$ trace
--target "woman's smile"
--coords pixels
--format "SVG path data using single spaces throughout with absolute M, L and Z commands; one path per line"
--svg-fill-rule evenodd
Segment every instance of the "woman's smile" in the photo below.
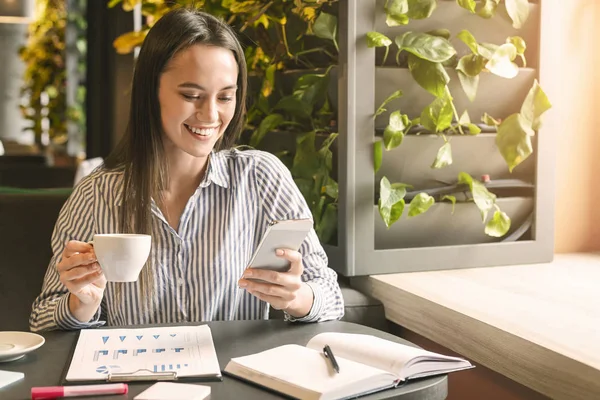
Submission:
M 205 138 L 209 138 L 215 135 L 219 132 L 220 125 L 212 126 L 192 126 L 184 123 L 183 124 L 187 131 L 195 136 L 199 136 Z

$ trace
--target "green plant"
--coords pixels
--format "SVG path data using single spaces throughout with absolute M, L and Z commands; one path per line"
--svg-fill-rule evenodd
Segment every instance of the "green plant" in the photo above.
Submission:
M 130 52 L 142 43 L 148 31 L 159 18 L 174 7 L 184 6 L 197 8 L 222 18 L 236 29 L 244 45 L 250 80 L 249 101 L 246 130 L 239 145 L 266 149 L 278 155 L 290 169 L 293 177 L 312 211 L 316 232 L 323 243 L 335 242 L 337 223 L 337 210 L 338 190 L 333 171 L 331 146 L 337 136 L 336 114 L 327 95 L 331 72 L 330 66 L 337 63 L 337 35 L 336 0 L 273 0 L 268 2 L 255 0 L 238 1 L 232 0 L 183 0 L 176 2 L 157 0 L 111 0 L 107 6 L 114 7 L 120 4 L 125 11 L 131 11 L 136 6 L 140 6 L 145 22 L 140 31 L 124 33 L 114 41 L 116 52 L 123 54 Z M 280 145 L 290 140 L 294 143 L 288 148 Z
M 79 125 L 79 129 L 84 128 L 85 120 L 85 114 L 83 106 L 85 95 L 84 87 L 80 85 L 76 103 L 71 106 L 67 105 L 66 93 L 67 79 L 66 65 L 65 32 L 67 25 L 67 12 L 64 0 L 38 0 L 36 10 L 37 19 L 30 24 L 27 44 L 19 50 L 19 54 L 25 65 L 25 69 L 21 91 L 24 101 L 20 108 L 25 119 L 31 122 L 25 130 L 34 132 L 35 143 L 39 146 L 43 146 L 42 137 L 46 131 L 50 140 L 55 145 L 64 145 L 67 140 L 67 124 L 71 121 Z M 82 15 L 70 13 L 69 17 L 75 22 L 78 29 L 78 49 L 83 52 L 79 59 L 82 63 L 79 68 L 85 68 L 83 61 L 85 49 L 85 39 L 83 35 L 85 28 L 85 20 Z
M 25 129 L 33 131 L 36 144 L 42 145 L 42 135 L 46 129 L 50 137 L 53 141 L 65 143 L 67 131 L 66 108 L 66 100 L 64 88 L 66 84 L 65 57 L 65 41 L 66 11 L 64 2 L 59 0 L 37 1 L 37 19 L 30 24 L 28 42 L 20 51 L 20 56 L 25 64 L 24 84 L 20 92 L 27 100 L 27 104 L 22 105 L 21 109 L 25 119 L 31 121 L 31 125 Z M 44 128 L 43 123 L 44 118 L 48 118 L 48 126 Z M 47 115 L 44 115 L 44 109 L 47 109 Z
M 466 110 L 459 116 L 448 86 L 450 79 L 446 68 L 455 69 L 465 94 L 472 101 L 476 100 L 480 73 L 490 73 L 509 79 L 517 75 L 520 67 L 514 62 L 519 56 L 522 66 L 526 66 L 525 52 L 527 43 L 520 37 L 508 37 L 504 43 L 496 44 L 478 42 L 468 30 L 457 32 L 457 38 L 466 44 L 471 53 L 458 59 L 456 50 L 450 42 L 451 33 L 444 29 L 427 32 L 406 32 L 396 37 L 394 41 L 379 32 L 369 32 L 366 38 L 368 47 L 385 47 L 384 64 L 388 56 L 390 46 L 395 43 L 397 50 L 395 59 L 397 64 L 408 68 L 414 81 L 433 96 L 434 100 L 417 116 L 409 116 L 397 110 L 390 114 L 389 122 L 383 133 L 383 141 L 377 140 L 374 145 L 374 166 L 376 173 L 381 166 L 384 150 L 390 150 L 401 145 L 404 137 L 410 133 L 436 134 L 443 142 L 430 168 L 440 169 L 452 164 L 451 135 L 478 135 L 481 131 L 481 125 L 473 124 Z M 510 172 L 533 153 L 532 138 L 541 125 L 541 115 L 551 107 L 550 102 L 536 80 L 523 103 L 520 111 L 501 120 L 485 114 L 481 121 L 486 129 L 496 132 L 496 145 L 507 164 Z M 485 234 L 497 237 L 504 236 L 510 228 L 510 218 L 496 205 L 496 195 L 488 191 L 484 183 L 474 179 L 464 171 L 457 176 L 457 183 L 468 189 L 485 222 L 490 211 L 494 210 L 493 216 L 486 225 Z M 410 20 L 427 18 L 436 10 L 437 0 L 388 0 L 385 5 L 386 23 L 390 26 L 409 24 Z M 405 197 L 410 184 L 400 183 L 390 183 L 384 176 L 380 183 L 379 211 L 388 228 L 400 218 L 405 206 Z M 479 2 L 472 0 L 456 0 L 457 5 L 484 18 L 492 18 L 500 0 L 487 0 Z M 529 6 L 527 0 L 505 0 L 506 8 L 515 28 L 521 28 L 528 18 Z M 435 199 L 423 191 L 412 198 L 408 214 L 409 218 L 424 213 L 435 203 Z M 374 114 L 375 119 L 382 114 L 390 101 L 401 96 L 403 91 L 397 90 L 387 98 Z M 456 198 L 451 195 L 445 195 L 438 201 L 451 201 L 454 205 Z

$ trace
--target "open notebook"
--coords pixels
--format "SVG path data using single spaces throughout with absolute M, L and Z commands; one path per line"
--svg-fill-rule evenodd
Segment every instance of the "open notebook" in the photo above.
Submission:
M 447 373 L 474 367 L 469 361 L 459 358 L 446 356 L 368 335 L 327 332 L 314 336 L 305 347 L 293 344 L 278 347 L 258 353 L 232 359 L 223 371 L 228 374 L 298 399 L 317 399 L 322 400 L 351 398 L 394 387 L 406 380 Z M 330 346 L 339 366 L 339 373 L 336 373 L 328 359 L 323 355 L 323 349 L 326 344 Z

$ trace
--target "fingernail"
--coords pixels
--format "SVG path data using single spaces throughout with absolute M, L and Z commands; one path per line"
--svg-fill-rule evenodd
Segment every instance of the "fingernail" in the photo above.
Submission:
M 247 282 L 240 280 L 238 283 L 239 287 L 245 287 L 247 286 Z
M 284 250 L 280 249 L 277 249 L 276 251 L 276 255 L 280 256 L 283 255 L 284 255 Z

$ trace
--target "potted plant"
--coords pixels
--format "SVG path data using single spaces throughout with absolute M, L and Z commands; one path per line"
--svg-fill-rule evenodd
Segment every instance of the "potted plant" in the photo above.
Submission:
M 498 0 L 477 2 L 473 0 L 439 1 L 387 0 L 381 12 L 390 31 L 383 32 L 370 31 L 365 38 L 369 47 L 378 48 L 378 69 L 385 78 L 376 82 L 376 86 L 395 84 L 374 114 L 378 128 L 374 148 L 374 168 L 378 178 L 378 211 L 383 221 L 376 234 L 382 248 L 395 248 L 400 241 L 406 247 L 493 241 L 511 234 L 510 241 L 522 236 L 530 222 L 528 210 L 533 210 L 532 194 L 525 195 L 520 205 L 509 201 L 499 195 L 527 192 L 531 193 L 534 187 L 532 162 L 528 158 L 534 153 L 535 133 L 540 127 L 541 115 L 552 106 L 536 79 L 534 69 L 527 69 L 527 42 L 513 32 L 526 26 L 531 5 L 525 0 L 506 0 L 505 9 L 514 29 L 504 29 L 507 34 L 501 42 L 493 43 L 478 40 L 465 26 L 473 26 L 474 17 L 501 19 Z M 484 222 L 483 234 L 466 240 L 464 218 L 478 218 Z M 436 242 L 436 235 L 443 229 L 441 217 L 455 212 L 459 215 L 447 220 L 459 227 L 462 235 L 441 234 Z M 404 216 L 408 223 L 401 237 L 387 238 L 384 226 L 388 229 Z M 483 104 L 510 102 L 499 114 L 487 113 L 478 101 L 482 95 Z M 488 137 L 487 150 L 479 155 L 473 153 L 476 137 Z M 453 17 L 437 16 L 436 25 L 426 23 L 439 6 L 444 7 L 444 16 L 454 12 Z M 473 202 L 478 212 L 466 211 L 457 208 L 461 202 Z M 439 21 L 453 21 L 454 32 L 443 28 Z M 511 213 L 525 229 L 511 226 Z M 511 174 L 518 167 L 522 172 L 516 181 Z M 420 237 L 415 232 L 426 227 L 430 229 Z M 389 175 L 401 182 L 390 183 Z M 494 159 L 505 164 L 492 166 Z M 431 144 L 435 142 L 439 143 L 433 152 Z M 434 213 L 429 220 L 426 213 Z

